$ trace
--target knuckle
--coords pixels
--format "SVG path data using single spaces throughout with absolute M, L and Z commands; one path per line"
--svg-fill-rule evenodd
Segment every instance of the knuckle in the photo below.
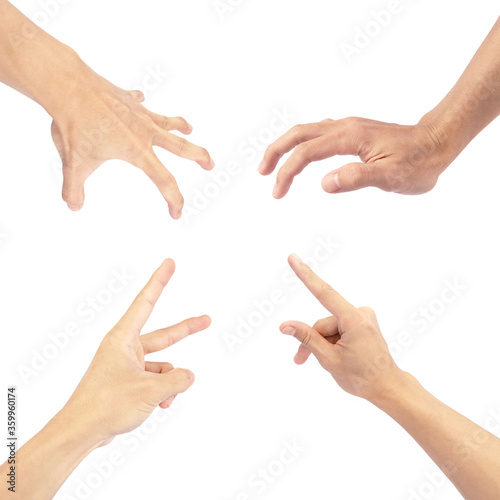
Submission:
M 295 137 L 298 138 L 303 134 L 304 128 L 304 124 L 296 124 L 290 129 L 290 133 Z
M 162 179 L 161 183 L 162 187 L 166 189 L 170 189 L 176 186 L 177 184 L 173 175 L 168 172 L 166 172 Z
M 369 332 L 374 331 L 373 325 L 373 318 L 368 317 L 366 314 L 360 317 L 358 322 L 358 326 L 361 330 Z
M 308 331 L 301 333 L 301 337 L 300 339 L 301 343 L 307 347 L 309 347 L 311 344 L 312 340 L 312 336 L 310 332 Z
M 365 306 L 361 306 L 363 307 L 359 307 L 358 310 L 373 317 L 375 316 L 375 312 L 371 307 Z
M 340 120 L 344 128 L 348 131 L 352 131 L 353 129 L 357 129 L 360 125 L 362 121 L 359 117 L 347 117 Z
M 189 144 L 187 140 L 183 138 L 179 138 L 178 149 L 178 154 L 181 155 L 185 154 L 187 151 L 189 147 Z
M 210 155 L 207 149 L 203 148 L 200 148 L 200 160 L 204 162 L 206 162 L 210 161 Z
M 178 381 L 184 386 L 189 387 L 191 384 L 191 380 L 189 375 L 187 371 L 185 370 L 180 370 L 178 373 Z
M 169 124 L 170 121 L 168 117 L 161 115 L 160 114 L 158 121 L 159 119 L 159 126 L 162 128 L 167 128 Z
M 263 157 L 265 160 L 269 160 L 274 158 L 278 155 L 277 154 L 275 143 L 273 143 L 267 147 L 264 153 Z
M 176 208 L 179 210 L 183 208 L 184 204 L 184 197 L 179 192 L 177 201 L 175 203 Z
M 138 294 L 137 298 L 138 298 L 140 302 L 146 302 L 149 306 L 154 307 L 155 305 L 155 301 L 151 299 L 151 298 L 148 293 L 143 290 Z
M 279 169 L 279 170 L 276 177 L 276 183 L 280 185 L 291 183 L 293 182 L 294 176 L 294 175 L 290 169 L 289 166 L 287 166 Z

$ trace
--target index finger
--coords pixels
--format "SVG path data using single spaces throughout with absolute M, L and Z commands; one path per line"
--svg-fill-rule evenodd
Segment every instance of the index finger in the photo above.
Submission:
M 175 262 L 171 259 L 165 259 L 158 269 L 154 273 L 146 285 L 137 296 L 117 325 L 118 329 L 129 333 L 132 335 L 139 335 L 141 330 L 152 312 L 157 301 L 161 295 L 162 291 L 169 281 L 175 270 Z
M 358 310 L 327 283 L 314 273 L 310 267 L 306 264 L 296 255 L 292 253 L 287 260 L 297 276 L 327 310 L 337 318 L 342 319 L 347 317 Z
M 325 125 L 321 121 L 320 123 L 300 124 L 294 126 L 270 145 L 267 148 L 264 154 L 263 159 L 258 169 L 259 173 L 266 175 L 270 174 L 275 168 L 281 158 L 290 151 L 300 144 L 322 135 L 325 130 Z

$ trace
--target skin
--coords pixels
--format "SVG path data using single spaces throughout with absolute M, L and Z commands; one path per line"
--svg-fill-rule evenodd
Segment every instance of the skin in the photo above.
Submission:
M 207 151 L 172 133 L 175 129 L 184 134 L 190 134 L 193 128 L 181 117 L 167 117 L 151 112 L 140 103 L 145 99 L 141 91 L 126 91 L 114 85 L 96 73 L 80 59 L 74 50 L 56 40 L 34 24 L 6 0 L 0 0 L 0 81 L 23 93 L 43 106 L 53 119 L 51 130 L 53 140 L 62 160 L 63 174 L 62 197 L 72 211 L 80 210 L 84 203 L 84 185 L 87 178 L 101 165 L 108 160 L 119 159 L 128 162 L 144 171 L 155 184 L 168 203 L 170 215 L 175 219 L 181 218 L 183 199 L 173 175 L 161 164 L 152 147 L 158 146 L 178 156 L 194 161 L 207 170 L 213 169 L 214 163 Z
M 296 364 L 303 364 L 312 352 L 323 368 L 329 372 L 341 388 L 350 394 L 363 398 L 377 406 L 402 426 L 427 453 L 453 483 L 466 500 L 497 500 L 500 496 L 500 439 L 485 430 L 439 401 L 422 387 L 414 377 L 398 368 L 391 356 L 373 310 L 367 307 L 356 308 L 319 277 L 295 255 L 290 255 L 289 263 L 295 273 L 331 315 L 316 322 L 312 327 L 299 321 L 286 321 L 280 327 L 282 333 L 293 336 L 302 343 L 295 357 Z
M 131 431 L 142 424 L 157 406 L 168 408 L 177 394 L 185 391 L 194 383 L 194 375 L 190 370 L 173 367 L 170 363 L 146 361 L 144 356 L 163 350 L 190 335 L 207 328 L 212 320 L 207 316 L 193 317 L 175 325 L 142 335 L 141 330 L 153 310 L 155 304 L 174 272 L 175 266 L 171 259 L 166 259 L 156 271 L 122 318 L 104 338 L 83 378 L 62 410 L 35 436 L 17 451 L 17 473 L 16 498 L 43 500 L 52 498 L 79 463 L 94 450 L 109 443 L 117 435 Z M 0 468 L 0 477 L 6 477 L 8 464 L 4 463 Z
M 498 20 L 457 83 L 442 101 L 415 125 L 407 126 L 354 117 L 337 120 L 326 119 L 318 123 L 296 125 L 268 147 L 259 168 L 261 175 L 269 175 L 274 171 L 283 156 L 293 150 L 292 154 L 278 170 L 272 196 L 279 199 L 287 194 L 295 177 L 311 163 L 337 155 L 357 155 L 361 161 L 347 164 L 327 174 L 322 181 L 322 187 L 328 193 L 339 193 L 352 191 L 371 186 L 384 190 L 404 194 L 420 194 L 432 190 L 438 178 L 477 134 L 500 114 L 500 20 Z

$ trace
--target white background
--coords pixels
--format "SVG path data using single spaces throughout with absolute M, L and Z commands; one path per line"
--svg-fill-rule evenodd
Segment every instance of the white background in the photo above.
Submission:
M 211 1 L 68 0 L 49 16 L 43 13 L 42 1 L 18 0 L 16 6 L 78 52 L 97 71 L 124 89 L 142 86 L 154 67 L 170 73 L 146 93 L 146 105 L 160 114 L 185 116 L 195 127 L 191 140 L 208 148 L 217 163 L 213 174 L 163 151 L 158 154 L 176 177 L 190 207 L 198 190 L 213 190 L 213 176 L 235 161 L 240 169 L 199 214 L 173 222 L 159 192 L 140 170 L 118 161 L 104 165 L 87 181 L 85 208 L 72 214 L 61 200 L 58 158 L 49 133 L 50 119 L 40 107 L 3 85 L 0 89 L 2 152 L 0 174 L 0 305 L 2 387 L 19 386 L 19 431 L 24 442 L 58 411 L 79 381 L 99 343 L 165 256 L 175 258 L 177 270 L 150 320 L 146 332 L 204 312 L 212 315 L 212 327 L 157 356 L 194 371 L 198 379 L 161 424 L 152 419 L 146 428 L 91 455 L 65 484 L 57 499 L 85 498 L 78 485 L 90 481 L 90 498 L 136 498 L 236 500 L 243 491 L 252 499 L 344 499 L 408 500 L 420 487 L 423 498 L 459 499 L 452 485 L 438 478 L 436 485 L 424 484 L 437 467 L 393 421 L 366 402 L 344 394 L 314 360 L 299 368 L 291 362 L 298 343 L 278 332 L 279 323 L 289 318 L 312 322 L 327 314 L 304 288 L 289 284 L 286 257 L 291 251 L 310 259 L 322 238 L 339 244 L 329 257 L 317 263 L 316 270 L 354 304 L 374 307 L 384 334 L 391 343 L 406 331 L 414 341 L 400 352 L 397 361 L 435 395 L 482 426 L 500 406 L 498 349 L 499 211 L 498 121 L 482 132 L 444 174 L 431 194 L 408 198 L 371 189 L 333 197 L 319 187 L 323 174 L 351 160 L 337 157 L 308 167 L 282 201 L 270 197 L 275 175 L 264 178 L 255 173 L 263 151 L 248 151 L 248 137 L 261 135 L 260 150 L 272 140 L 267 129 L 276 109 L 294 114 L 288 125 L 354 115 L 411 125 L 436 104 L 452 86 L 499 15 L 494 0 L 460 1 L 401 0 L 401 12 L 348 64 L 339 44 L 352 42 L 357 28 L 363 29 L 375 11 L 387 8 L 388 1 L 244 0 L 221 19 Z M 49 335 L 62 331 L 72 321 L 82 330 L 34 376 L 24 381 L 18 370 L 51 343 Z M 231 353 L 224 335 L 235 335 L 239 320 L 249 317 L 278 288 L 286 299 Z M 103 296 L 113 271 L 124 270 L 134 278 L 88 323 L 80 311 L 88 297 Z M 447 279 L 467 287 L 431 321 L 415 326 L 420 307 L 437 306 Z M 306 449 L 282 471 L 276 463 L 286 440 Z M 270 465 L 277 477 L 261 492 L 249 483 L 257 471 Z M 106 479 L 96 474 L 94 465 L 109 460 L 113 451 L 121 462 Z

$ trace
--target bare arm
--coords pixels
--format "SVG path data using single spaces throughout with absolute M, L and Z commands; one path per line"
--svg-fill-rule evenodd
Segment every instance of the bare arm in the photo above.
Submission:
M 302 343 L 294 360 L 299 364 L 304 363 L 312 353 L 345 391 L 370 401 L 389 415 L 409 433 L 448 477 L 467 500 L 497 500 L 500 496 L 500 439 L 445 405 L 430 394 L 409 374 L 398 368 L 390 354 L 386 341 L 383 337 L 374 312 L 366 307 L 356 308 L 320 278 L 305 264 L 292 255 L 289 260 L 291 267 L 306 286 L 332 315 L 320 320 L 312 327 L 297 321 L 287 321 L 279 327 L 283 333 L 294 336 Z
M 457 83 L 444 99 L 415 125 L 407 126 L 354 117 L 337 120 L 326 119 L 321 122 L 295 126 L 267 148 L 259 169 L 260 174 L 267 175 L 273 172 L 282 156 L 293 150 L 292 154 L 278 171 L 272 196 L 280 199 L 287 194 L 295 177 L 312 162 L 321 160 L 337 155 L 358 155 L 361 161 L 350 163 L 329 173 L 323 178 L 322 187 L 327 193 L 343 193 L 371 186 L 384 190 L 406 194 L 420 194 L 432 189 L 440 176 L 474 137 L 496 117 L 500 114 L 500 20 L 498 20 Z
M 390 416 L 407 431 L 454 484 L 465 499 L 472 500 L 491 500 L 500 498 L 500 439 L 447 406 L 429 393 L 409 374 L 401 373 L 400 381 L 394 392 L 375 398 L 372 402 Z
M 84 203 L 84 184 L 87 178 L 103 163 L 111 159 L 121 159 L 139 167 L 153 181 L 169 205 L 170 215 L 177 220 L 182 214 L 183 198 L 173 176 L 162 164 L 153 151 L 153 146 L 159 146 L 178 156 L 195 161 L 204 169 L 209 170 L 215 165 L 207 151 L 172 133 L 175 129 L 184 134 L 190 134 L 193 128 L 182 117 L 166 117 L 150 111 L 140 103 L 145 99 L 141 91 L 126 91 L 114 85 L 96 73 L 79 58 L 75 51 L 55 39 L 34 24 L 6 0 L 0 0 L 0 80 L 41 104 L 53 119 L 51 133 L 63 165 L 63 182 L 62 197 L 72 211 L 80 210 Z
M 168 408 L 178 394 L 187 390 L 195 380 L 192 371 L 174 367 L 168 362 L 146 361 L 145 356 L 162 350 L 187 337 L 208 327 L 211 319 L 206 315 L 188 319 L 178 324 L 143 335 L 141 331 L 162 291 L 173 274 L 175 267 L 173 261 L 168 258 L 156 271 L 148 283 L 119 322 L 104 338 L 86 373 L 64 408 L 35 436 L 22 447 L 17 454 L 15 498 L 22 500 L 28 499 L 45 500 L 52 498 L 79 463 L 96 448 L 107 444 L 117 435 L 131 431 L 143 423 L 157 406 Z M 7 462 L 0 466 L 0 498 L 10 498 L 7 488 L 6 477 L 11 465 Z

